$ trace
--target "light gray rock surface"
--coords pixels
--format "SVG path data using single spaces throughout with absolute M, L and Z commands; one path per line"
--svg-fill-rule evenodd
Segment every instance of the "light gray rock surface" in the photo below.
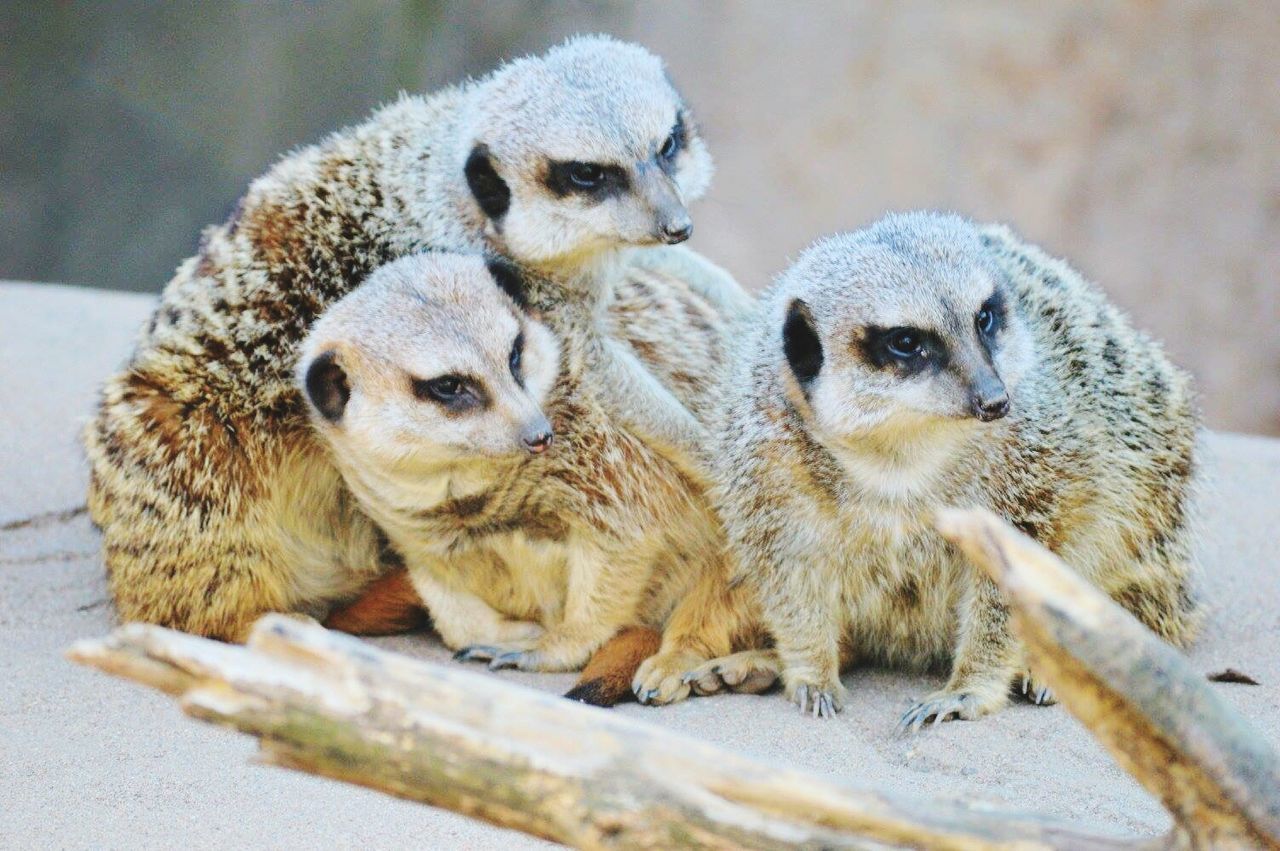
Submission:
M 535 840 L 359 788 L 253 764 L 252 740 L 186 719 L 168 698 L 69 664 L 60 654 L 76 638 L 102 635 L 115 625 L 97 549 L 99 538 L 82 512 L 86 471 L 76 438 L 102 378 L 123 360 L 152 303 L 149 298 L 44 285 L 0 284 L 0 649 L 0 840 L 0 846 L 73 848 L 180 847 L 191 849 L 239 847 L 520 848 L 542 845 Z M 735 749 L 862 786 L 909 795 L 974 797 L 1008 809 L 1044 812 L 1124 835 L 1163 830 L 1166 816 L 1063 709 L 1020 705 L 980 722 L 949 724 L 907 740 L 890 737 L 897 715 L 942 678 L 862 670 L 845 677 L 853 695 L 848 709 L 832 722 L 804 719 L 778 696 L 706 698 L 659 710 L 630 705 L 618 711 Z M 1262 686 L 1214 686 L 1275 743 L 1280 737 L 1280 441 L 1213 434 L 1206 453 L 1216 488 L 1205 502 L 1204 592 L 1212 611 L 1205 635 L 1191 657 L 1205 673 L 1231 666 L 1256 676 Z M 408 636 L 379 643 L 421 657 L 444 661 L 448 654 L 428 636 Z M 498 675 L 552 692 L 567 688 L 572 676 Z

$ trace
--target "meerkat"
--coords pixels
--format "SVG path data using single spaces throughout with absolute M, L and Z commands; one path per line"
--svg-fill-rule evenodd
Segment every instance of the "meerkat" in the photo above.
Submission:
M 817 241 L 762 297 L 757 331 L 747 337 L 720 433 L 716 497 L 731 549 L 735 582 L 748 591 L 775 645 L 704 663 L 686 676 L 701 694 L 743 681 L 758 690 L 780 673 L 787 697 L 813 715 L 830 716 L 845 704 L 840 668 L 858 659 L 921 669 L 950 664 L 950 680 L 903 715 L 900 730 L 916 730 L 928 720 L 975 719 L 1004 707 L 1012 687 L 1042 704 L 1052 696 L 1030 673 L 997 588 L 936 533 L 931 521 L 943 506 L 984 506 L 1052 550 L 1170 644 L 1186 646 L 1199 623 L 1193 595 L 1190 525 L 1196 476 L 1197 415 L 1189 379 L 1096 288 L 1072 269 L 999 226 L 978 226 L 954 214 L 916 213 L 891 216 L 860 232 Z
M 633 276 L 625 250 L 662 255 L 645 262 L 686 276 L 684 283 L 711 304 L 734 311 L 746 300 L 718 269 L 677 245 L 691 233 L 685 202 L 701 196 L 710 181 L 711 160 L 688 109 L 671 85 L 660 60 L 640 47 L 594 36 L 573 39 L 541 56 L 515 60 L 485 77 L 423 97 L 405 97 L 358 125 L 289 155 L 252 184 L 228 222 L 205 230 L 199 252 L 179 267 L 123 371 L 108 380 L 84 439 L 91 468 L 88 506 L 102 532 L 105 564 L 119 616 L 237 641 L 260 615 L 271 610 L 322 615 L 334 600 L 348 598 L 387 568 L 379 531 L 343 492 L 341 477 L 314 437 L 302 399 L 292 381 L 299 343 L 312 321 L 376 267 L 401 256 L 428 249 L 493 251 L 551 276 L 617 268 L 623 280 Z M 636 266 L 634 275 L 648 279 L 653 268 Z
M 408 566 L 418 597 L 426 602 L 435 629 L 452 650 L 478 641 L 517 640 L 541 634 L 541 603 L 564 595 L 541 593 L 556 582 L 527 571 L 512 572 L 502 560 L 470 556 L 452 558 L 457 535 L 417 536 L 423 518 L 446 504 L 476 500 L 519 469 L 526 455 L 545 453 L 553 440 L 552 426 L 542 409 L 558 371 L 559 345 L 545 327 L 527 317 L 502 286 L 510 278 L 477 256 L 432 253 L 406 257 L 379 268 L 361 285 L 327 310 L 302 343 L 296 382 L 309 404 L 314 425 L 344 481 L 364 512 L 378 524 Z M 448 574 L 431 569 L 438 560 L 455 568 Z
M 489 660 L 491 668 L 579 669 L 604 642 L 628 626 L 659 627 L 689 582 L 719 556 L 716 519 L 704 496 L 669 459 L 618 423 L 599 391 L 592 316 L 575 325 L 559 306 L 566 298 L 559 283 L 523 281 L 514 268 L 470 256 L 434 253 L 393 261 L 325 313 L 304 342 L 296 381 L 310 404 L 315 426 L 359 506 L 386 534 L 402 558 L 440 636 L 463 659 Z M 561 332 L 559 347 L 547 326 L 522 316 L 512 295 Z
M 540 288 L 525 288 L 537 313 L 573 341 L 581 356 L 581 381 L 614 425 L 626 429 L 659 454 L 676 462 L 692 481 L 703 482 L 701 458 L 689 469 L 690 455 L 675 451 L 646 427 L 654 421 L 676 422 L 655 414 L 667 404 L 694 422 L 699 433 L 718 396 L 732 326 L 754 306 L 748 299 L 735 304 L 711 303 L 684 283 L 690 278 L 709 275 L 684 268 L 697 258 L 649 252 L 637 260 L 623 278 L 595 275 L 576 281 L 542 279 Z M 393 570 L 367 587 L 358 599 L 331 612 L 325 625 L 357 634 L 376 635 L 403 631 L 421 624 L 423 608 L 432 609 L 431 584 L 423 583 L 420 595 L 402 571 Z M 601 705 L 611 705 L 631 694 L 631 680 L 639 665 L 660 648 L 655 625 L 624 630 L 595 652 L 578 685 L 567 696 Z M 721 643 L 696 642 L 699 657 L 655 656 L 680 673 L 699 659 L 729 652 L 728 637 Z M 662 702 L 683 697 L 690 687 L 676 678 L 637 692 L 642 700 Z M 700 534 L 712 540 L 695 549 L 723 551 L 718 527 L 708 523 Z M 646 474 L 638 468 L 632 472 L 633 487 L 640 487 Z M 721 291 L 732 294 L 737 285 L 728 278 Z M 685 447 L 698 454 L 702 446 Z

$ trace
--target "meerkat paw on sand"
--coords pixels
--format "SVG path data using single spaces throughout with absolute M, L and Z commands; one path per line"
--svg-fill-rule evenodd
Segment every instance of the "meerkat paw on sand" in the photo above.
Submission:
M 837 671 L 821 672 L 806 668 L 783 668 L 783 685 L 786 698 L 797 706 L 802 714 L 810 714 L 816 718 L 831 718 L 843 709 L 848 699 L 848 690 L 841 682 Z
M 1015 692 L 1020 695 L 1027 702 L 1039 706 L 1050 706 L 1056 704 L 1057 700 L 1051 688 L 1038 679 L 1030 671 L 1026 671 L 1015 678 Z
M 591 657 L 616 631 L 612 625 L 605 630 L 569 631 L 554 626 L 534 640 L 488 645 L 473 645 L 456 654 L 455 658 L 462 661 L 487 661 L 490 670 L 514 669 L 533 672 L 553 672 L 580 670 Z
M 775 650 L 742 650 L 721 658 L 706 661 L 685 672 L 681 679 L 690 685 L 694 693 L 700 696 L 706 696 L 723 691 L 754 694 L 762 693 L 776 686 L 782 675 L 782 663 Z
M 687 672 L 702 661 L 702 657 L 687 651 L 657 653 L 642 663 L 633 680 L 632 689 L 639 702 L 656 706 L 677 702 L 686 698 L 692 689 L 685 678 Z
M 900 718 L 896 730 L 900 734 L 919 731 L 927 722 L 937 724 L 950 720 L 975 720 L 1004 708 L 1009 703 L 1009 683 L 998 680 L 982 683 L 975 683 L 965 686 L 951 686 L 932 693 L 914 705 Z

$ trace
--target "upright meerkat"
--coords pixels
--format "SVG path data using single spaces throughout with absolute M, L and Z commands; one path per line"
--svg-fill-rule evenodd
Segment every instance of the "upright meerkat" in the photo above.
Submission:
M 434 253 L 400 259 L 378 270 L 319 319 L 304 345 L 296 379 L 310 402 L 316 427 L 357 503 L 391 538 L 446 645 L 468 658 L 492 660 L 492 666 L 548 670 L 576 669 L 614 633 L 631 624 L 658 628 L 688 584 L 721 557 L 717 519 L 703 496 L 669 459 L 619 423 L 602 399 L 594 317 L 566 311 L 562 283 L 519 281 L 514 269 L 469 256 Z M 665 327 L 672 342 L 699 343 L 682 312 L 657 309 L 648 317 L 650 326 L 677 312 L 679 320 Z M 562 330 L 560 354 L 548 328 L 525 317 L 494 281 Z
M 365 122 L 288 156 L 253 183 L 228 222 L 206 230 L 199 253 L 179 267 L 125 369 L 108 381 L 84 440 L 91 465 L 89 511 L 103 531 L 105 566 L 120 616 L 237 641 L 264 611 L 324 612 L 331 601 L 349 596 L 382 570 L 376 529 L 342 491 L 340 476 L 315 440 L 293 380 L 298 345 L 311 322 L 373 269 L 396 257 L 427 249 L 492 250 L 553 277 L 616 268 L 629 280 L 632 268 L 620 248 L 680 243 L 691 230 L 685 201 L 699 197 L 710 180 L 710 156 L 658 59 L 641 48 L 604 38 L 578 38 L 539 56 L 517 60 L 481 79 L 424 97 L 405 97 Z M 643 248 L 634 274 L 647 278 L 655 267 L 673 271 L 711 302 L 733 311 L 746 300 L 723 273 L 681 248 Z
M 1188 377 L 1077 272 L 999 227 L 979 227 L 955 215 L 920 213 L 892 216 L 865 230 L 813 244 L 762 298 L 761 319 L 729 390 L 716 491 L 740 584 L 752 593 L 776 647 L 709 662 L 687 675 L 700 692 L 748 679 L 756 688 L 780 667 L 787 697 L 818 716 L 839 711 L 847 695 L 838 675 L 855 658 L 918 668 L 951 663 L 947 685 L 906 712 L 900 726 L 915 730 L 928 719 L 973 719 L 1003 707 L 1014 684 L 1041 703 L 1050 695 L 1030 682 L 1023 650 L 1009 629 L 1007 609 L 994 584 L 974 569 L 932 529 L 938 508 L 984 505 L 1043 543 L 1168 642 L 1185 646 L 1198 623 L 1191 591 L 1190 507 L 1194 483 L 1197 419 Z

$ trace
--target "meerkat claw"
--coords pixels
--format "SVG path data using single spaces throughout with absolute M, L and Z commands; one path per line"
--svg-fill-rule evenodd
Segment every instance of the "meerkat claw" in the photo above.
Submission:
M 681 683 L 690 687 L 692 693 L 701 696 L 705 696 L 717 693 L 725 689 L 729 684 L 722 675 L 722 666 L 718 664 L 704 663 L 685 672 L 680 678 Z
M 454 661 L 462 662 L 475 661 L 491 661 L 502 652 L 500 648 L 490 645 L 481 645 L 477 644 L 464 647 L 455 652 L 452 657 Z
M 972 698 L 967 693 L 957 695 L 946 695 L 920 702 L 914 706 L 901 717 L 895 729 L 895 734 L 899 736 L 919 732 L 932 718 L 933 726 L 937 726 L 945 721 L 965 717 L 965 710 Z
M 1036 693 L 1034 703 L 1039 706 L 1051 705 L 1057 701 L 1051 689 L 1046 686 L 1039 689 Z
M 807 714 L 808 710 L 809 694 L 809 686 L 803 685 L 796 689 L 795 700 L 802 714 Z
M 496 671 L 510 668 L 519 669 L 523 669 L 528 655 L 526 651 L 512 651 L 501 653 L 496 656 L 490 661 L 488 666 L 490 670 Z

